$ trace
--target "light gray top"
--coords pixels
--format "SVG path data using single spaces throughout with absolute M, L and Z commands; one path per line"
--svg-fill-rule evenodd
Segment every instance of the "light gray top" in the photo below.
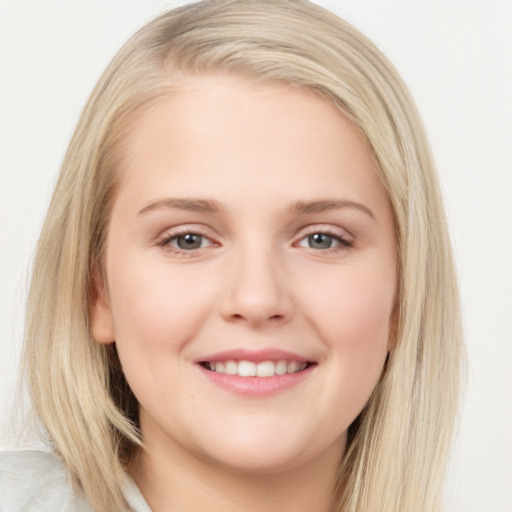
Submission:
M 75 495 L 69 483 L 66 469 L 57 457 L 50 453 L 39 451 L 7 451 L 0 453 L 0 512 L 93 512 L 92 507 L 82 497 Z M 123 493 L 133 512 L 152 512 L 133 480 L 129 478 L 128 483 Z

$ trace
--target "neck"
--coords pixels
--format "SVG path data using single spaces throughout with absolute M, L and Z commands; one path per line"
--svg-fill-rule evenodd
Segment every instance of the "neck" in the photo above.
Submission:
M 211 512 L 230 512 L 234 511 L 257 512 L 276 510 L 283 512 L 332 512 L 336 511 L 335 496 L 335 487 L 340 458 L 344 444 L 344 440 L 337 446 L 331 446 L 314 459 L 294 467 L 274 472 L 239 470 L 208 460 L 202 459 L 179 449 L 172 451 L 172 455 L 161 446 L 146 444 L 145 448 L 137 454 L 129 468 L 130 472 L 153 512 L 197 512 L 207 510 Z

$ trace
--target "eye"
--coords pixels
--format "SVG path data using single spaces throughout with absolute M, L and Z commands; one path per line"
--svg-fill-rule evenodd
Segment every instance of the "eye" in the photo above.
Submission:
M 207 247 L 212 245 L 212 242 L 205 236 L 197 233 L 189 232 L 177 234 L 170 234 L 157 243 L 158 245 L 179 252 L 188 252 Z
M 307 235 L 297 242 L 297 246 L 318 250 L 341 249 L 352 247 L 352 242 L 342 236 L 341 235 L 322 231 L 318 231 Z
M 327 249 L 331 248 L 336 241 L 332 236 L 324 233 L 315 233 L 306 237 L 307 243 L 310 248 L 319 249 Z
M 188 233 L 186 234 L 177 236 L 173 238 L 172 242 L 176 242 L 175 243 L 177 247 L 183 250 L 191 250 L 198 249 L 207 245 L 207 239 L 201 235 L 192 233 Z

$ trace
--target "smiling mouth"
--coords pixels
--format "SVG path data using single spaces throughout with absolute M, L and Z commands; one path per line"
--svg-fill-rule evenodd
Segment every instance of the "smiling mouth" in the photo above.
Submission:
M 301 373 L 316 363 L 310 362 L 305 362 L 281 360 L 271 360 L 256 362 L 245 360 L 227 360 L 225 361 L 209 361 L 201 362 L 200 365 L 207 370 L 220 374 L 233 375 L 244 377 L 272 377 L 281 375 Z

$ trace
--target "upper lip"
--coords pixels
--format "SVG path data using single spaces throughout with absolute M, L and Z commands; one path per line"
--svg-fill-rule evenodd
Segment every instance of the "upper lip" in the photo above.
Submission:
M 195 363 L 200 363 L 222 361 L 232 360 L 239 361 L 251 361 L 256 363 L 266 361 L 277 361 L 281 360 L 303 362 L 313 362 L 311 359 L 292 352 L 274 348 L 254 350 L 250 349 L 238 348 L 239 349 L 228 350 L 215 353 L 199 359 Z

